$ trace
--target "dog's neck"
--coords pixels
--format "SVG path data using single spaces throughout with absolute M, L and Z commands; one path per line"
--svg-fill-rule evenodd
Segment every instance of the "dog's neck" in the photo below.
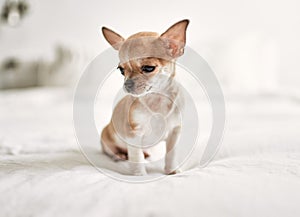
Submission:
M 172 61 L 163 68 L 161 72 L 157 76 L 157 86 L 153 87 L 153 89 L 143 96 L 139 98 L 140 102 L 147 108 L 150 113 L 154 114 L 158 113 L 163 115 L 164 117 L 168 117 L 172 112 L 177 105 L 176 101 L 180 93 L 180 87 L 177 83 L 174 78 L 175 74 L 175 68 L 176 62 Z
M 156 75 L 154 84 L 152 89 L 151 92 L 164 93 L 166 93 L 170 91 L 174 91 L 174 85 L 176 85 L 174 79 L 176 72 L 176 62 L 174 61 L 172 61 L 161 69 L 160 73 Z

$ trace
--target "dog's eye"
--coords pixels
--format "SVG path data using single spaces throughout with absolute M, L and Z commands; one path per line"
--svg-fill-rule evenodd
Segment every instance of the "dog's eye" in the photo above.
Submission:
M 117 69 L 119 69 L 122 75 L 124 75 L 124 68 L 120 66 L 118 66 Z
M 153 66 L 146 65 L 142 66 L 141 70 L 146 73 L 149 73 L 154 71 L 156 67 L 154 66 Z

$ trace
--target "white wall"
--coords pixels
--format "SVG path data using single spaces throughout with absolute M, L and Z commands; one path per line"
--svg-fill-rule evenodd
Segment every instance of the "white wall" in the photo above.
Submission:
M 30 13 L 21 25 L 16 28 L 0 27 L 0 57 L 18 53 L 25 58 L 38 55 L 49 55 L 51 49 L 55 43 L 62 42 L 83 48 L 92 52 L 100 52 L 109 46 L 100 34 L 100 27 L 105 25 L 117 31 L 126 37 L 138 31 L 147 30 L 162 32 L 173 23 L 184 18 L 189 18 L 191 22 L 188 31 L 188 45 L 197 50 L 211 65 L 224 84 L 229 83 L 234 89 L 249 90 L 264 87 L 267 79 L 267 86 L 272 88 L 278 84 L 283 84 L 298 86 L 300 79 L 299 51 L 300 47 L 300 2 L 296 0 L 275 1 L 269 0 L 253 0 L 249 1 L 239 0 L 211 0 L 207 1 L 177 0 L 169 1 L 155 0 L 147 1 L 141 0 L 123 1 L 109 0 L 105 1 L 93 0 L 86 1 L 64 0 L 55 1 L 51 0 L 28 0 L 32 7 Z

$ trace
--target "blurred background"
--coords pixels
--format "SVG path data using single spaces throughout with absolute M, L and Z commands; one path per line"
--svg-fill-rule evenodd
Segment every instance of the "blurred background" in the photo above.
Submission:
M 177 0 L 169 1 L 162 1 L 158 0 L 146 1 L 135 0 L 129 1 L 101 1 L 97 0 L 83 1 L 64 0 L 56 1 L 46 0 L 42 1 L 32 0 L 0 0 L 0 89 L 32 87 L 39 86 L 73 86 L 88 63 L 99 53 L 109 47 L 100 32 L 100 28 L 105 25 L 126 37 L 136 32 L 144 30 L 162 32 L 174 23 L 187 17 L 191 21 L 188 31 L 187 44 L 198 52 L 210 65 L 219 79 L 223 88 L 226 93 L 244 93 L 248 94 L 273 93 L 294 93 L 298 91 L 300 76 L 299 52 L 300 48 L 300 2 L 296 0 L 277 1 L 265 0 L 255 0 L 249 1 L 239 0 L 181 1 Z

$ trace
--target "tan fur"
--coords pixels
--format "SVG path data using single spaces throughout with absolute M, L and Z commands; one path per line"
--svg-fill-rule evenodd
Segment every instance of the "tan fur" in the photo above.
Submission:
M 130 148 L 124 138 L 129 139 L 142 138 L 149 132 L 147 120 L 154 114 L 158 114 L 165 118 L 168 130 L 161 139 L 167 141 L 167 150 L 170 151 L 174 146 L 180 132 L 180 113 L 179 109 L 184 105 L 179 87 L 172 81 L 175 74 L 175 61 L 177 57 L 183 53 L 183 47 L 185 43 L 185 33 L 188 23 L 187 19 L 175 24 L 161 35 L 153 32 L 142 32 L 134 34 L 125 40 L 118 34 L 106 28 L 103 28 L 103 33 L 108 42 L 117 50 L 119 51 L 120 65 L 124 70 L 124 80 L 130 79 L 134 81 L 135 86 L 130 95 L 125 96 L 115 107 L 113 113 L 110 123 L 103 129 L 101 136 L 101 142 L 103 150 L 106 154 L 117 160 L 128 160 L 128 148 Z M 173 156 L 166 160 L 166 174 L 173 174 L 177 172 L 172 170 Z M 156 66 L 153 72 L 145 74 L 141 69 L 145 65 Z M 169 73 L 167 78 L 158 76 L 165 70 Z M 136 172 L 132 172 L 136 175 L 141 175 L 145 173 L 139 168 Z M 144 157 L 149 157 L 147 151 L 142 146 Z M 134 58 L 142 55 L 147 51 L 149 55 L 141 58 Z M 133 153 L 139 153 L 138 148 L 131 148 Z M 151 88 L 153 89 L 157 88 L 158 92 L 150 92 Z M 159 133 L 152 129 L 155 134 Z M 133 155 L 132 159 L 137 162 Z M 177 39 L 174 43 L 173 38 Z M 163 92 L 166 96 L 159 93 Z

